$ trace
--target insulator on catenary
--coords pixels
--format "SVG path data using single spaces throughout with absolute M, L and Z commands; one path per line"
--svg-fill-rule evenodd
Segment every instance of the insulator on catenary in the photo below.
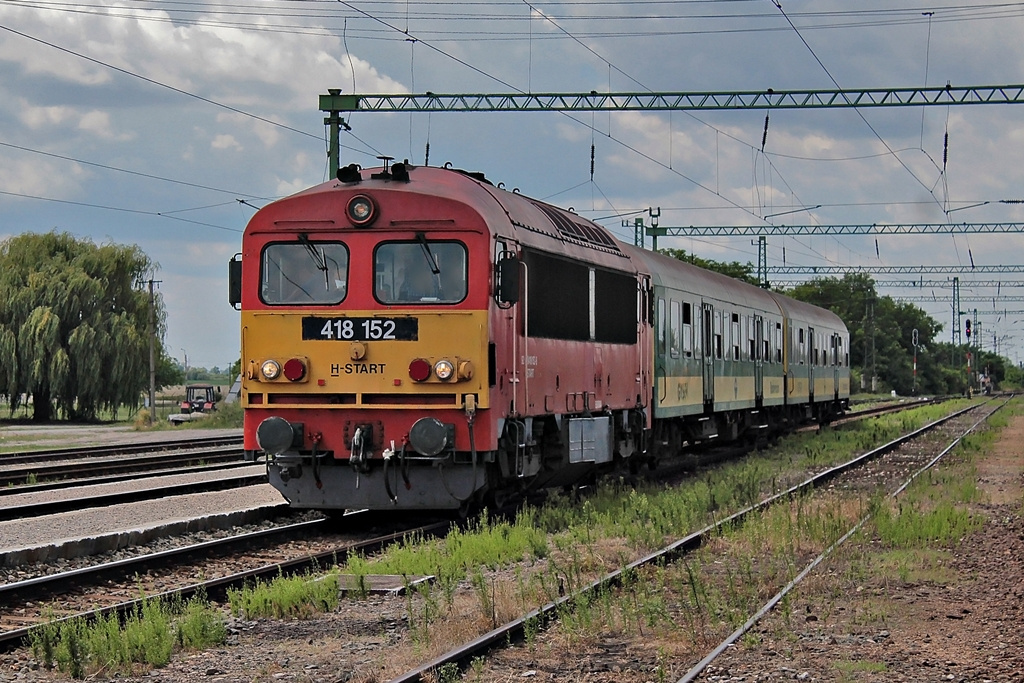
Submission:
M 428 141 L 425 146 L 425 155 L 424 166 L 429 166 L 429 158 L 430 144 Z
M 949 135 L 947 130 L 944 136 L 943 164 L 943 171 L 945 171 L 947 163 L 948 157 L 948 149 Z
M 590 157 L 590 178 L 592 182 L 594 177 L 595 163 L 595 146 L 593 142 L 591 146 Z
M 766 114 L 763 133 L 762 140 L 761 149 L 762 154 L 765 148 L 766 142 L 769 123 L 769 114 Z

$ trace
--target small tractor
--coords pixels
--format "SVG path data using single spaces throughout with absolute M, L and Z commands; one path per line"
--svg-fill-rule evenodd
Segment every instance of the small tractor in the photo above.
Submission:
M 181 413 L 169 415 L 168 420 L 175 425 L 204 417 L 210 412 L 216 410 L 216 403 L 214 386 L 207 384 L 194 384 L 186 386 L 186 396 L 180 405 Z

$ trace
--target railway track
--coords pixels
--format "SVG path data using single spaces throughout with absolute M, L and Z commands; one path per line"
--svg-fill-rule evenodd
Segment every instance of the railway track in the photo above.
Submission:
M 573 593 L 490 633 L 465 646 L 432 661 L 396 680 L 419 680 L 427 671 L 435 671 L 449 663 L 464 667 L 474 658 L 485 657 L 503 644 L 522 639 L 523 628 L 536 628 L 537 624 L 550 621 L 561 611 L 568 608 L 586 592 Z M 600 591 L 618 585 L 622 577 L 638 570 L 649 563 L 671 561 L 683 556 L 715 532 L 710 528 L 695 533 L 664 549 L 662 553 L 653 555 L 631 564 L 596 581 L 585 590 Z M 803 490 L 822 486 L 858 466 L 864 464 L 897 447 L 898 443 L 894 441 L 841 467 L 831 468 L 798 486 L 781 493 L 775 498 L 774 502 L 797 495 Z M 187 596 L 200 589 L 216 596 L 218 589 L 218 580 L 208 584 L 195 584 L 196 588 L 183 588 L 181 594 Z M 338 546 L 318 555 L 314 562 L 322 562 L 339 552 L 346 553 Z M 723 522 L 736 523 L 757 509 L 751 508 L 730 517 Z M 246 578 L 242 575 L 254 576 L 247 570 L 234 579 L 224 577 L 225 585 L 237 585 Z M 33 590 L 32 583 L 10 589 L 10 595 Z M 8 643 L 15 643 L 25 636 L 26 631 L 3 640 Z M 201 555 L 206 550 L 182 551 L 180 556 Z M 267 571 L 276 573 L 280 564 L 269 564 Z M 59 585 L 59 578 L 45 581 Z M 4 593 L 0 590 L 0 602 L 4 601 Z M 152 558 L 148 561 L 158 563 L 162 560 Z M 102 576 L 102 570 L 97 570 L 96 576 Z M 126 609 L 113 605 L 110 609 Z M 123 566 L 113 571 L 125 571 Z M 95 583 L 96 579 L 89 579 L 87 583 Z M 132 601 L 125 601 L 124 605 L 132 605 Z M 316 565 L 304 564 L 303 568 Z
M 420 681 L 448 667 L 454 666 L 464 670 L 469 668 L 472 661 L 477 668 L 481 660 L 512 643 L 522 643 L 527 632 L 550 627 L 578 603 L 596 600 L 604 592 L 621 589 L 642 571 L 683 561 L 726 529 L 742 523 L 749 517 L 775 505 L 824 487 L 839 486 L 842 479 L 859 479 L 870 482 L 867 486 L 876 487 L 877 464 L 883 457 L 904 445 L 959 417 L 978 410 L 978 406 L 970 406 L 892 441 L 837 466 L 827 468 L 802 482 L 707 526 L 618 569 L 586 583 L 580 588 L 527 613 L 392 679 L 392 683 Z M 694 664 L 682 681 L 692 681 L 720 654 L 737 641 L 765 613 L 779 602 L 799 581 L 795 580 L 778 592 L 762 609 L 711 651 L 708 656 Z M 957 444 L 964 434 L 958 434 L 940 454 L 924 454 L 915 458 L 909 458 L 896 469 L 912 473 L 911 478 L 930 467 Z M 800 579 L 817 566 L 831 549 L 817 557 L 801 572 Z M 842 536 L 843 541 L 862 525 L 862 521 Z M 970 424 L 967 432 L 971 431 L 990 414 Z M 897 487 L 900 491 L 908 482 L 904 480 Z M 846 485 L 855 485 L 851 480 Z
M 243 463 L 240 438 L 202 437 L 197 439 L 167 441 L 142 444 L 124 444 L 112 446 L 49 450 L 0 454 L 0 480 L 9 494 L 12 487 L 32 486 L 31 490 L 37 491 L 77 484 L 74 480 L 91 478 L 90 483 L 104 483 L 130 477 L 133 473 L 147 472 L 217 463 Z
M 13 463 L 46 462 L 57 459 L 76 459 L 171 450 L 186 448 L 242 446 L 242 435 L 232 436 L 191 436 L 187 439 L 180 438 L 140 442 L 127 442 L 118 444 L 48 449 L 35 449 L 0 453 L 0 464 Z
M 130 481 L 134 484 L 126 489 L 110 491 L 102 490 L 101 484 L 111 483 L 116 480 L 100 479 L 71 482 L 59 488 L 60 496 L 38 501 L 30 494 L 52 492 L 55 488 L 44 485 L 41 490 L 28 486 L 4 490 L 4 494 L 0 495 L 0 521 L 17 520 L 95 508 L 107 507 L 146 500 L 253 486 L 268 482 L 263 465 L 240 463 L 226 468 L 220 465 L 200 467 L 149 474 L 141 478 L 137 475 L 121 477 L 115 481 Z M 196 474 L 213 476 L 191 477 Z M 75 488 L 79 488 L 83 491 L 75 494 Z
M 430 522 L 380 535 L 365 533 L 338 534 L 328 531 L 326 520 L 313 520 L 186 546 L 172 550 L 25 580 L 0 586 L 0 650 L 7 650 L 24 645 L 33 627 L 43 623 L 79 618 L 94 618 L 111 614 L 126 615 L 139 608 L 145 599 L 186 599 L 200 593 L 214 600 L 223 600 L 229 588 L 238 588 L 251 581 L 314 571 L 346 559 L 350 553 L 373 553 L 413 535 L 424 538 L 444 533 L 451 524 L 448 520 Z M 40 601 L 58 599 L 44 616 L 36 609 Z M 213 577 L 196 583 L 196 575 L 207 575 Z M 140 589 L 146 593 L 146 598 L 125 598 L 139 595 Z

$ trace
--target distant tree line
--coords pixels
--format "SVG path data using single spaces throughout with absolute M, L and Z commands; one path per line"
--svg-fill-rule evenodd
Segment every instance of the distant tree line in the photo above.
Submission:
M 990 376 L 996 387 L 1003 385 L 1021 386 L 1021 369 L 1007 359 L 992 352 L 940 340 L 938 335 L 945 329 L 920 307 L 877 294 L 873 279 L 866 273 L 849 273 L 840 278 L 816 278 L 791 289 L 778 291 L 792 297 L 833 311 L 844 321 L 850 333 L 850 361 L 855 392 L 860 386 L 862 377 L 865 389 L 872 389 L 872 377 L 877 379 L 876 389 L 882 391 L 896 390 L 898 394 L 960 394 L 967 390 L 966 355 L 972 353 L 972 370 Z M 682 250 L 668 249 L 662 252 L 673 257 L 757 285 L 758 281 L 754 267 L 751 263 L 722 262 L 696 257 Z M 916 352 L 917 371 L 915 380 L 913 329 L 918 331 Z

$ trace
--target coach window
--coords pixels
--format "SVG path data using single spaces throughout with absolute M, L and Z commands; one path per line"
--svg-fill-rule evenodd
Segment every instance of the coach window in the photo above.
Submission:
M 757 360 L 757 352 L 755 334 L 755 322 L 753 316 L 745 316 L 747 329 L 748 343 L 748 360 Z
M 739 314 L 733 313 L 731 317 L 731 333 L 732 355 L 732 359 L 736 361 L 740 360 L 740 327 Z
M 657 302 L 657 355 L 661 356 L 665 356 L 666 352 L 666 307 L 664 298 L 659 298 Z
M 346 296 L 349 258 L 347 247 L 343 244 L 335 242 L 312 242 L 306 240 L 271 244 L 265 247 L 261 256 L 260 297 L 264 303 L 275 305 L 332 305 L 340 303 Z
M 714 330 L 714 352 L 715 358 L 721 360 L 723 356 L 723 323 L 722 312 L 718 310 L 715 311 Z
M 374 253 L 374 298 L 382 304 L 454 304 L 465 300 L 468 290 L 468 259 L 466 246 L 459 242 L 447 241 L 429 241 L 425 238 L 414 241 L 390 242 L 379 244 Z
M 683 352 L 686 357 L 692 357 L 693 353 L 692 334 L 692 305 L 685 301 L 682 305 L 682 340 Z
M 676 358 L 680 357 L 680 338 L 681 334 L 680 329 L 681 322 L 680 309 L 680 301 L 674 300 L 670 300 L 669 315 L 670 320 L 669 331 L 669 349 L 671 357 Z

